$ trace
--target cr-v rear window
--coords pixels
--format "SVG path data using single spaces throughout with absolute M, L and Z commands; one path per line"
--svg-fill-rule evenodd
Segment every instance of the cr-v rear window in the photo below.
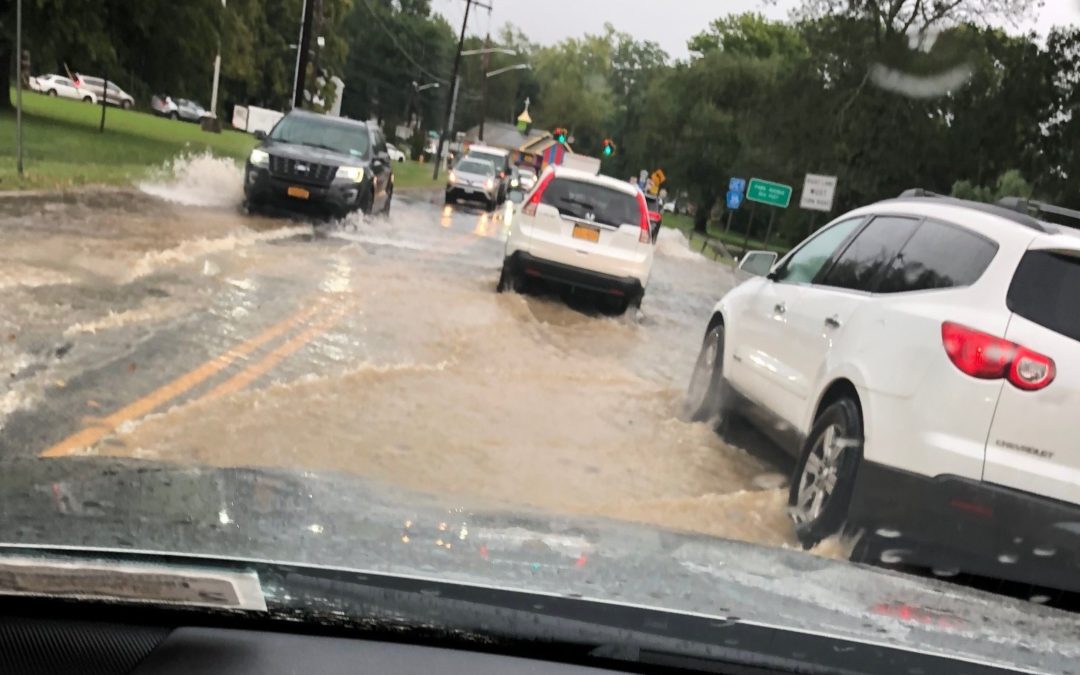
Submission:
M 1029 251 L 1023 257 L 1015 273 L 1007 295 L 1007 307 L 1013 312 L 1048 329 L 1076 340 L 1080 340 L 1080 313 L 1077 309 L 1080 298 L 1080 258 L 1047 251 Z
M 555 206 L 561 214 L 584 220 L 615 226 L 626 224 L 639 224 L 641 219 L 636 197 L 627 193 L 592 183 L 572 179 L 555 177 L 543 193 L 541 199 L 542 203 Z

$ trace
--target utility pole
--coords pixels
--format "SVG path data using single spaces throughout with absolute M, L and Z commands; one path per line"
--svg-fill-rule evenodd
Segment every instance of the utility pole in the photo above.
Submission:
M 107 101 L 107 93 L 109 81 L 107 73 L 103 79 L 103 84 L 101 102 L 101 113 L 99 133 L 105 132 Z
M 21 178 L 23 174 L 22 122 L 22 84 L 23 80 L 22 25 L 22 0 L 16 0 L 16 43 L 17 67 L 16 100 L 16 132 L 17 164 L 17 174 Z
M 292 108 L 302 108 L 304 99 L 305 83 L 311 39 L 311 33 L 314 11 L 314 0 L 303 0 L 301 22 L 297 58 L 294 75 L 294 82 L 291 105 Z
M 490 33 L 485 38 L 482 71 L 484 75 L 482 78 L 481 89 L 481 117 L 478 136 L 479 141 L 484 142 L 484 137 L 486 114 L 487 84 L 488 78 L 486 75 L 490 66 L 491 51 L 485 51 L 490 49 Z
M 445 128 L 442 130 L 436 152 L 432 179 L 437 181 L 442 160 L 442 153 L 448 136 L 452 131 L 453 118 L 458 86 L 458 76 L 470 10 L 473 4 L 487 8 L 490 12 L 491 6 L 483 3 L 478 0 L 465 0 L 466 8 L 450 80 L 451 84 L 447 106 L 447 115 Z
M 217 43 L 217 53 L 214 60 L 214 66 L 212 86 L 211 103 L 210 111 L 216 118 L 218 98 L 219 83 L 221 64 L 221 41 L 219 36 Z M 222 0 L 223 11 L 226 7 L 226 0 Z

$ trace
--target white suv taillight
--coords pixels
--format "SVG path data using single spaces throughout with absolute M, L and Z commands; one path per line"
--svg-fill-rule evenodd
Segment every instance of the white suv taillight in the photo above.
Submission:
M 523 214 L 530 216 L 535 216 L 537 208 L 541 201 L 543 194 L 554 177 L 554 171 L 549 168 L 543 174 L 529 199 L 524 205 L 522 209 Z
M 651 229 L 651 222 L 649 218 L 648 206 L 644 195 L 641 191 L 637 193 L 640 216 L 640 222 L 639 243 L 648 244 L 652 244 Z
M 943 346 L 952 363 L 965 374 L 981 379 L 1005 379 L 1021 390 L 1032 391 L 1044 388 L 1052 382 L 1056 374 L 1055 363 L 1051 358 L 1004 339 L 952 322 L 944 322 L 941 329 Z

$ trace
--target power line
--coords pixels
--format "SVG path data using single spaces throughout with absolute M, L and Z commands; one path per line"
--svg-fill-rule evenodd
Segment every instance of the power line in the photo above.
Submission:
M 414 66 L 423 74 L 443 84 L 448 83 L 448 80 L 432 73 L 419 63 L 412 56 L 398 41 L 396 36 L 386 26 L 382 21 L 382 19 L 372 7 L 369 0 L 361 0 L 369 12 L 374 17 L 375 21 L 401 54 Z

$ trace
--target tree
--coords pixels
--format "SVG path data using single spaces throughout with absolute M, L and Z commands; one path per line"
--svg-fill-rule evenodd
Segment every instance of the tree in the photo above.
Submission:
M 117 66 L 117 56 L 106 18 L 112 15 L 113 6 L 121 0 L 110 0 L 103 5 L 87 3 L 76 0 L 26 0 L 23 4 L 23 48 L 31 51 L 35 64 L 40 68 L 50 69 L 65 62 L 79 63 L 84 61 L 95 66 Z M 14 2 L 8 1 L 0 11 L 0 87 L 4 94 L 0 96 L 0 109 L 11 109 L 11 102 L 8 93 L 12 83 L 10 77 L 15 67 L 16 8 Z
M 566 127 L 574 137 L 576 146 L 583 148 L 599 148 L 606 133 L 615 105 L 611 82 L 613 45 L 603 36 L 587 35 L 581 38 L 569 38 L 552 47 L 543 48 L 535 55 L 535 73 L 541 89 L 540 98 L 533 107 L 533 117 L 543 128 Z
M 1033 188 L 1025 179 L 1019 170 L 1010 169 L 1000 175 L 993 186 L 983 186 L 973 185 L 969 180 L 961 180 L 954 183 L 950 195 L 959 198 L 990 203 L 994 203 L 1004 197 L 1019 197 L 1027 199 L 1033 197 Z
M 800 13 L 802 19 L 815 19 L 830 16 L 842 16 L 866 22 L 870 25 L 876 42 L 881 42 L 894 35 L 919 35 L 926 36 L 941 28 L 963 24 L 984 26 L 1008 23 L 1016 26 L 1025 18 L 1030 17 L 1034 10 L 1042 4 L 1040 0 L 804 0 Z
M 418 113 L 427 127 L 435 124 L 441 107 L 439 103 L 448 91 L 449 64 L 456 44 L 452 29 L 440 16 L 432 15 L 427 1 L 395 2 L 388 0 L 356 0 L 351 11 L 345 19 L 342 30 L 344 39 L 350 47 L 344 69 L 345 93 L 342 111 L 346 115 L 359 119 L 377 118 L 384 121 L 390 129 L 410 113 Z M 412 83 L 419 84 L 438 83 L 441 87 L 418 93 Z

